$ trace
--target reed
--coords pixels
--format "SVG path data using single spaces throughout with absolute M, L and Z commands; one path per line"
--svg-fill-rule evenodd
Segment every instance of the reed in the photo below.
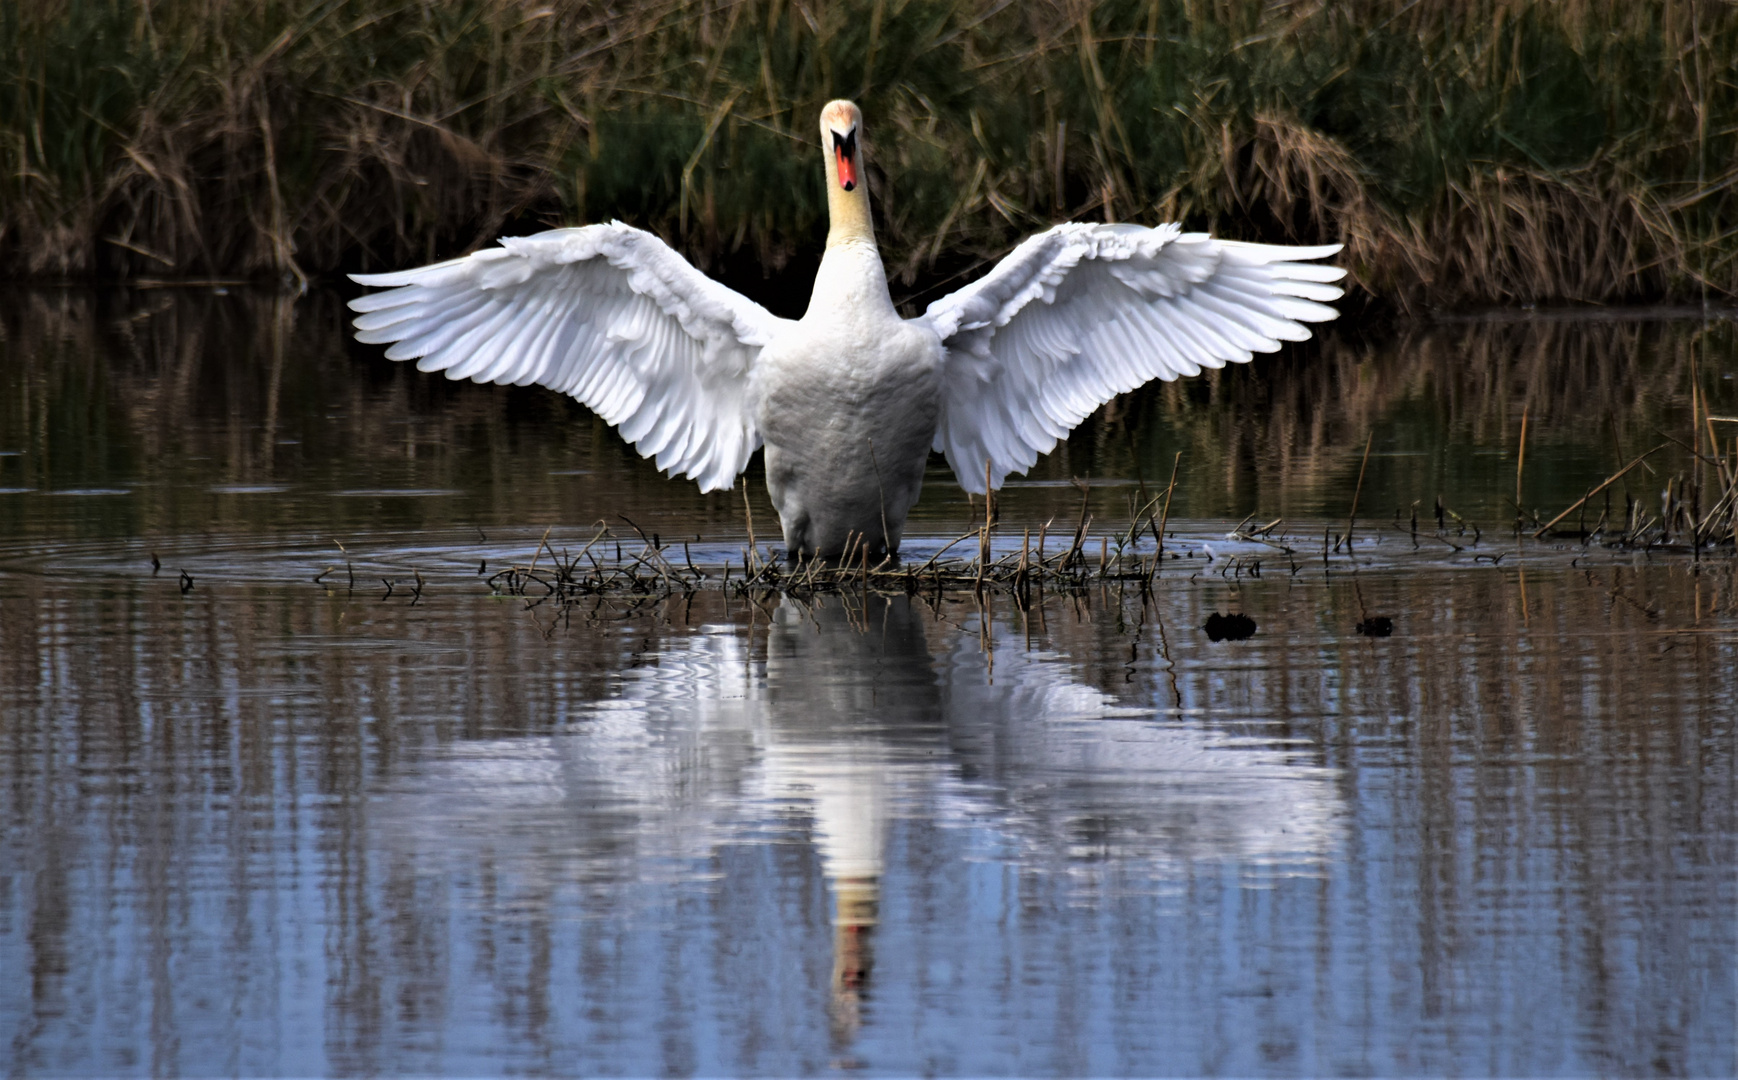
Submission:
M 1100 537 L 1100 558 L 1095 568 L 1074 551 L 1034 557 L 1028 544 L 999 556 L 981 547 L 976 558 L 945 558 L 947 551 L 983 535 L 981 526 L 959 537 L 926 561 L 872 558 L 866 545 L 855 542 L 840 558 L 796 562 L 745 555 L 740 565 L 696 567 L 686 552 L 680 566 L 665 555 L 672 547 L 635 529 L 640 547 L 596 548 L 590 543 L 577 555 L 557 553 L 542 540 L 529 564 L 516 563 L 486 576 L 485 583 L 497 595 L 522 597 L 528 609 L 550 603 L 559 608 L 596 596 L 667 596 L 718 588 L 742 596 L 771 593 L 802 597 L 872 590 L 913 594 L 1006 591 L 1024 605 L 1034 589 L 1076 590 L 1107 583 L 1149 591 L 1163 566 L 1159 560 L 1149 561 L 1137 554 L 1111 553 L 1111 537 Z M 1260 560 L 1223 559 L 1225 574 L 1260 576 Z M 599 535 L 624 540 L 606 527 Z M 330 568 L 312 579 L 321 585 Z M 551 557 L 539 567 L 539 558 L 546 550 Z M 390 597 L 393 583 L 384 580 Z
M 915 0 L 823 5 L 801 0 L 664 0 L 626 6 L 564 0 L 46 0 L 0 6 L 0 274 L 22 277 L 240 276 L 289 279 L 427 260 L 468 250 L 500 233 L 616 217 L 662 232 L 709 270 L 748 284 L 816 251 L 825 211 L 812 143 L 816 109 L 829 96 L 856 96 L 870 110 L 881 237 L 899 289 L 916 305 L 1036 227 L 1064 218 L 1183 222 L 1249 240 L 1345 241 L 1356 287 L 1397 306 L 1700 297 L 1738 290 L 1738 106 L 1728 59 L 1738 53 L 1738 7 L 1721 3 L 1640 4 L 1622 0 L 1108 0 L 1102 3 Z

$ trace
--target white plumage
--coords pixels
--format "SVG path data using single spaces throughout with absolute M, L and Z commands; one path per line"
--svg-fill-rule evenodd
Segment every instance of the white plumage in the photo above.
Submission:
M 1343 269 L 1307 262 L 1334 254 L 1340 246 L 1282 247 L 1224 241 L 1166 226 L 1064 223 L 1027 239 L 985 276 L 906 321 L 894 309 L 874 239 L 861 164 L 861 114 L 852 103 L 835 101 L 821 113 L 832 227 L 808 310 L 801 320 L 782 319 L 696 270 L 656 236 L 617 222 L 514 238 L 467 257 L 399 273 L 354 276 L 360 284 L 393 287 L 352 301 L 360 341 L 391 344 L 386 356 L 473 381 L 549 387 L 580 399 L 666 472 L 691 477 L 706 491 L 729 487 L 764 444 L 768 484 L 791 555 L 836 555 L 857 537 L 872 549 L 896 551 L 931 448 L 944 454 L 961 486 L 977 494 L 1026 469 L 1103 403 L 1148 381 L 1195 375 L 1310 336 L 1304 323 L 1332 319 Z
M 386 356 L 399 360 L 419 358 L 419 371 L 445 371 L 450 378 L 518 385 L 540 384 L 573 396 L 600 415 L 663 470 L 693 477 L 705 491 L 730 487 L 761 443 L 747 400 L 749 373 L 762 347 L 791 324 L 705 276 L 651 234 L 617 223 L 503 239 L 499 247 L 454 260 L 400 273 L 353 276 L 361 284 L 398 287 L 351 301 L 360 341 L 393 344 Z

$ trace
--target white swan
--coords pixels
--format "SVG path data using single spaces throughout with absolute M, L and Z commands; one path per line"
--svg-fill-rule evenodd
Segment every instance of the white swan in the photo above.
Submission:
M 1166 226 L 1064 223 L 1028 238 L 984 277 L 904 320 L 893 306 L 875 240 L 862 164 L 863 117 L 854 103 L 833 100 L 821 113 L 831 227 L 807 312 L 800 320 L 783 319 L 700 273 L 654 235 L 618 222 L 544 232 L 450 261 L 397 273 L 352 276 L 361 285 L 397 287 L 351 301 L 361 342 L 393 343 L 386 356 L 477 382 L 544 386 L 576 396 L 667 473 L 689 476 L 706 492 L 730 486 L 764 444 L 766 477 L 790 556 L 837 555 L 854 535 L 867 538 L 871 551 L 897 551 L 931 448 L 943 453 L 962 487 L 977 494 L 1028 468 L 1101 404 L 1152 379 L 1198 374 L 1310 336 L 1303 323 L 1334 319 L 1342 269 L 1303 262 L 1335 254 L 1340 246 L 1284 247 L 1224 241 Z

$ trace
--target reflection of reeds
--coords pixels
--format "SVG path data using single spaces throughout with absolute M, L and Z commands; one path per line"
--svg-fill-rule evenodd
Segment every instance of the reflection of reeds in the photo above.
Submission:
M 1258 507 L 1289 518 L 1343 516 L 1360 465 L 1357 436 L 1376 431 L 1376 451 L 1403 455 L 1370 461 L 1377 490 L 1425 500 L 1444 494 L 1456 507 L 1486 522 L 1514 518 L 1515 449 L 1523 412 L 1529 413 L 1525 474 L 1529 499 L 1569 497 L 1545 508 L 1547 517 L 1669 431 L 1688 445 L 1693 358 L 1706 348 L 1710 357 L 1732 357 L 1734 323 L 1691 324 L 1643 321 L 1533 319 L 1400 323 L 1391 336 L 1360 338 L 1329 329 L 1323 341 L 1290 355 L 1258 360 L 1255 369 L 1208 373 L 1200 379 L 1152 386 L 1106 406 L 1056 455 L 1040 462 L 1032 475 L 1043 479 L 1084 472 L 1097 476 L 1132 476 L 1137 469 L 1167 468 L 1178 445 L 1187 450 L 1177 512 L 1186 517 L 1240 515 Z M 1703 362 L 1705 401 L 1699 426 L 1708 445 L 1706 413 L 1738 412 L 1737 384 L 1711 371 L 1730 371 L 1731 359 Z M 1432 453 L 1449 444 L 1502 448 L 1506 454 L 1443 461 Z M 1689 449 L 1672 446 L 1667 469 L 1688 468 Z M 1633 474 L 1617 491 L 1639 496 L 1641 479 Z M 1377 503 L 1372 512 L 1386 518 L 1392 507 Z
M 1149 537 L 1171 521 L 1210 518 L 1345 522 L 1360 463 L 1358 438 L 1375 432 L 1359 520 L 1406 520 L 1413 499 L 1427 521 L 1436 499 L 1485 527 L 1513 520 L 1516 438 L 1527 411 L 1526 512 L 1529 533 L 1652 445 L 1666 448 L 1589 502 L 1585 526 L 1620 523 L 1627 500 L 1652 505 L 1670 476 L 1703 470 L 1699 519 L 1716 509 L 1732 465 L 1738 379 L 1728 379 L 1738 325 L 1540 319 L 1399 324 L 1377 338 L 1339 333 L 1249 367 L 1151 387 L 1115 400 L 1035 467 L 1031 479 L 1059 485 L 1003 489 L 996 500 L 1004 527 L 1031 527 L 1033 552 L 1070 548 L 1081 516 L 1082 494 L 1065 484 L 1071 476 L 1156 478 L 1143 502 L 1133 486 L 1092 485 L 1087 513 L 1124 536 L 1136 510 Z M 456 385 L 362 353 L 346 353 L 343 305 L 323 291 L 292 303 L 260 292 L 156 289 L 122 294 L 43 289 L 12 292 L 0 308 L 0 449 L 29 451 L 0 459 L 0 487 L 49 488 L 139 482 L 126 528 L 153 534 L 208 528 L 304 527 L 306 503 L 270 500 L 270 517 L 204 490 L 207 484 L 293 484 L 305 492 L 398 483 L 465 492 L 462 520 L 586 522 L 617 508 L 664 536 L 743 536 L 745 492 L 698 493 L 690 483 L 663 480 L 610 430 L 570 400 L 541 390 Z M 955 536 L 966 529 L 965 502 L 937 466 L 910 535 Z M 451 503 L 431 517 L 407 504 L 391 518 L 349 501 L 320 507 L 332 530 L 453 520 Z M 748 478 L 756 529 L 776 520 L 755 464 Z
M 1355 0 L 1349 3 L 1256 0 L 1003 4 L 988 0 L 924 0 L 865 8 L 749 0 L 607 6 L 575 0 L 395 4 L 387 0 L 161 0 L 149 5 L 50 0 L 0 7 L 0 272 L 31 275 L 247 275 L 288 278 L 331 269 L 399 265 L 464 250 L 501 231 L 616 216 L 662 231 L 714 271 L 773 270 L 812 246 L 824 208 L 811 143 L 814 112 L 828 96 L 858 95 L 870 111 L 883 244 L 902 287 L 922 291 L 1004 250 L 1015 237 L 1057 217 L 1184 221 L 1251 238 L 1345 241 L 1355 282 L 1401 304 L 1562 299 L 1599 300 L 1737 290 L 1738 100 L 1723 80 L 1738 45 L 1738 9 L 1723 3 L 1661 5 L 1610 0 Z

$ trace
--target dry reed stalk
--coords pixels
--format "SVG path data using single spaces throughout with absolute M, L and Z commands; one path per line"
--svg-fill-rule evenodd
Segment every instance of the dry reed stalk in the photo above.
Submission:
M 1614 473 L 1532 534 L 1533 539 L 1538 538 L 1569 515 L 1586 503 L 1588 499 L 1602 491 L 1620 479 L 1654 453 L 1664 448 L 1664 443 L 1645 452 Z
M 1516 509 L 1516 529 L 1518 534 L 1525 514 L 1522 503 L 1523 476 L 1526 448 L 1526 442 L 1530 405 L 1524 406 L 1518 445 L 1515 492 L 1514 501 Z
M 1367 437 L 1366 446 L 1362 456 L 1359 475 L 1355 488 L 1354 497 L 1351 504 L 1345 541 L 1348 551 L 1352 548 L 1354 526 L 1370 450 L 1373 443 L 1373 430 Z
M 1174 455 L 1173 466 L 1170 478 L 1167 484 L 1162 512 L 1155 536 L 1158 549 L 1158 558 L 1162 559 L 1164 547 L 1163 537 L 1165 534 L 1172 495 L 1175 489 L 1178 469 L 1180 465 L 1181 450 Z

